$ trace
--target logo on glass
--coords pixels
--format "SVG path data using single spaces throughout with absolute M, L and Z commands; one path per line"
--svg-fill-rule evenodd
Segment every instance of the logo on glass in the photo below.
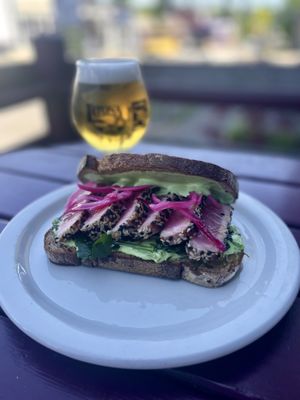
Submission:
M 126 134 L 126 131 L 134 129 L 138 127 L 145 127 L 148 119 L 148 109 L 146 99 L 135 101 L 127 108 L 128 112 L 129 118 L 125 119 L 122 115 L 121 107 L 117 105 L 106 105 L 92 104 L 88 103 L 86 104 L 87 122 L 93 125 L 94 129 L 101 133 L 112 134 L 110 135 Z M 129 121 L 130 127 L 127 126 Z

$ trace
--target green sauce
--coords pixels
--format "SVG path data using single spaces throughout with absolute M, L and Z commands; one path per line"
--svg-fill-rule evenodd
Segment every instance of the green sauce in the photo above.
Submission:
M 234 200 L 233 196 L 223 188 L 220 184 L 213 180 L 197 176 L 191 176 L 180 174 L 164 172 L 144 171 L 145 172 L 135 171 L 134 171 L 117 174 L 109 175 L 110 176 L 91 173 L 87 173 L 85 177 L 86 179 L 100 184 L 111 185 L 113 184 L 123 186 L 134 186 L 147 184 L 152 185 L 159 186 L 160 188 L 159 194 L 165 194 L 169 192 L 181 195 L 186 196 L 193 191 L 207 195 L 211 194 L 216 199 L 225 204 L 231 204 Z
M 125 254 L 134 256 L 144 260 L 153 261 L 157 263 L 161 263 L 165 261 L 175 261 L 179 260 L 184 257 L 180 254 L 178 254 L 170 248 L 171 249 L 166 249 L 158 248 L 157 243 L 153 240 L 146 240 L 142 242 L 122 242 L 117 250 L 117 251 L 121 252 Z

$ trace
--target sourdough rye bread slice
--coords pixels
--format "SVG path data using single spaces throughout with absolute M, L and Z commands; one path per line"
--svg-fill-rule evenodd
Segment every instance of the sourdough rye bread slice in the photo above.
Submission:
M 150 261 L 146 261 L 133 256 L 127 255 L 119 252 L 115 252 L 110 256 L 104 259 L 88 260 L 82 260 L 76 256 L 76 248 L 66 246 L 61 242 L 56 242 L 52 229 L 49 229 L 45 235 L 44 242 L 44 247 L 50 261 L 56 264 L 73 266 L 82 264 L 88 266 L 127 272 L 169 279 L 182 279 L 201 286 L 212 287 L 217 287 L 222 285 L 234 277 L 234 276 L 240 269 L 243 256 L 243 252 L 230 255 L 214 261 L 213 265 L 203 264 L 189 260 L 174 262 L 164 262 L 160 264 Z
M 150 276 L 175 280 L 181 279 L 182 271 L 183 267 L 182 263 L 178 262 L 164 262 L 159 264 L 154 262 L 140 259 L 136 257 L 119 252 L 114 252 L 111 256 L 104 259 L 88 260 L 83 260 L 82 264 L 87 266 L 100 267 L 100 268 L 126 272 L 137 274 Z
M 78 265 L 82 264 L 88 266 L 127 272 L 169 279 L 181 279 L 181 277 L 183 266 L 180 262 L 174 263 L 164 262 L 160 264 L 150 261 L 146 261 L 133 256 L 127 255 L 119 252 L 115 252 L 110 256 L 102 259 L 88 260 L 82 260 L 77 257 L 76 250 L 74 247 L 68 247 L 63 245 L 63 242 L 56 242 L 52 229 L 51 229 L 46 232 L 44 239 L 44 247 L 50 261 L 56 264 L 67 265 Z
M 56 264 L 63 265 L 75 266 L 81 264 L 81 260 L 77 257 L 76 250 L 74 247 L 65 246 L 64 241 L 58 241 L 60 242 L 55 241 L 55 237 L 52 229 L 49 229 L 44 236 L 44 248 L 48 257 L 50 261 Z
M 108 176 L 132 171 L 141 172 L 150 171 L 157 172 L 159 177 L 159 172 L 166 172 L 180 174 L 187 176 L 197 176 L 212 180 L 220 184 L 223 190 L 231 194 L 234 200 L 238 197 L 238 184 L 236 176 L 230 171 L 213 164 L 205 162 L 160 154 L 144 154 L 146 155 L 119 153 L 121 154 L 113 154 L 104 156 L 101 160 L 87 154 L 81 161 L 78 168 L 77 173 L 78 178 L 83 182 L 88 182 L 90 176 L 97 174 L 101 176 Z
M 212 288 L 221 286 L 230 280 L 241 270 L 242 266 L 242 260 L 245 252 L 239 252 L 227 256 L 221 257 L 218 262 L 217 260 L 210 264 L 205 264 L 197 265 L 196 263 L 192 265 L 188 264 L 183 267 L 182 275 L 182 279 L 198 285 Z

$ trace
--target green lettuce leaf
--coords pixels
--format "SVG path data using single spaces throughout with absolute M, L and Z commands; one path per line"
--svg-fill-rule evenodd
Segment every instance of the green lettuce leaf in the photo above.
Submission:
M 88 238 L 82 235 L 78 235 L 74 236 L 73 240 L 75 244 L 77 256 L 82 259 L 86 259 L 91 258 L 92 254 L 92 241 Z
M 144 260 L 153 261 L 157 263 L 161 263 L 167 261 L 176 261 L 185 259 L 187 256 L 184 249 L 184 246 L 167 246 L 163 244 L 156 238 L 149 239 L 139 242 L 133 242 L 127 241 L 115 243 L 110 235 L 103 233 L 94 242 L 84 234 L 78 233 L 70 240 L 66 241 L 66 244 L 71 247 L 76 247 L 77 256 L 82 259 L 91 259 L 104 258 L 109 256 L 116 250 L 125 254 L 134 256 Z M 230 255 L 239 252 L 244 251 L 244 246 L 241 235 L 235 226 L 230 226 L 229 230 L 228 249 L 225 251 L 224 256 Z
M 243 252 L 244 250 L 244 244 L 241 235 L 236 226 L 231 225 L 229 229 L 229 238 L 228 242 L 227 242 L 229 246 L 227 250 L 225 251 L 224 255 L 230 255 L 236 253 Z
M 95 259 L 108 257 L 116 246 L 113 241 L 111 235 L 108 235 L 104 233 L 99 236 L 99 237 L 93 244 L 91 250 L 91 258 Z
M 181 259 L 184 255 L 171 248 L 164 248 L 161 246 L 154 240 L 149 239 L 141 242 L 123 242 L 119 243 L 118 251 L 122 252 L 122 253 L 130 255 L 146 260 L 153 261 L 157 263 L 161 263 L 165 261 L 176 261 Z
M 78 234 L 74 235 L 72 242 L 70 246 L 75 245 L 77 254 L 78 257 L 82 259 L 95 259 L 108 257 L 116 247 L 111 236 L 104 233 L 99 236 L 96 241 L 93 241 L 89 238 L 83 234 Z
M 58 228 L 59 224 L 60 221 L 59 218 L 55 218 L 52 222 L 52 228 L 55 232 Z

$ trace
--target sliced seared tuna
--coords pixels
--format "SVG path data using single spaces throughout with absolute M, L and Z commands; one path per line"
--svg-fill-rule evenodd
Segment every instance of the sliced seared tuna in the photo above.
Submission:
M 78 211 L 76 212 L 69 212 L 65 214 L 60 217 L 58 227 L 56 231 L 55 232 L 55 236 L 58 241 L 68 237 L 71 235 L 75 234 L 80 228 L 82 224 L 84 217 L 85 213 L 82 211 Z
M 223 243 L 224 243 L 228 233 L 228 228 L 231 220 L 232 210 L 231 206 L 219 203 L 210 197 L 209 197 L 204 200 L 201 209 L 201 220 L 214 237 Z M 190 259 L 198 260 L 203 259 L 209 259 L 218 255 L 220 251 L 216 245 L 212 241 L 207 238 L 208 237 L 199 230 L 196 235 L 191 238 L 186 245 L 186 251 Z
M 164 243 L 170 245 L 176 245 L 188 239 L 191 235 L 195 227 L 193 223 L 187 218 L 181 215 L 178 211 L 174 211 L 171 216 L 166 223 L 160 234 L 160 240 Z
M 138 227 L 142 224 L 146 217 L 148 213 L 148 207 L 145 202 L 146 193 L 135 195 L 133 199 L 129 200 L 125 206 L 126 210 L 125 211 L 118 222 L 110 231 L 110 232 L 115 240 L 124 239 L 134 239 Z
M 112 229 L 117 223 L 120 219 L 121 215 L 124 210 L 124 203 L 117 203 L 106 207 L 102 209 L 91 214 L 86 220 L 80 230 L 86 232 L 94 241 L 98 237 L 100 232 L 106 232 Z
M 171 213 L 171 211 L 169 210 L 165 210 L 158 212 L 159 211 L 150 212 L 147 217 L 146 219 L 138 229 L 135 238 L 138 239 L 147 239 L 152 236 L 160 232 L 163 228 L 167 220 Z

